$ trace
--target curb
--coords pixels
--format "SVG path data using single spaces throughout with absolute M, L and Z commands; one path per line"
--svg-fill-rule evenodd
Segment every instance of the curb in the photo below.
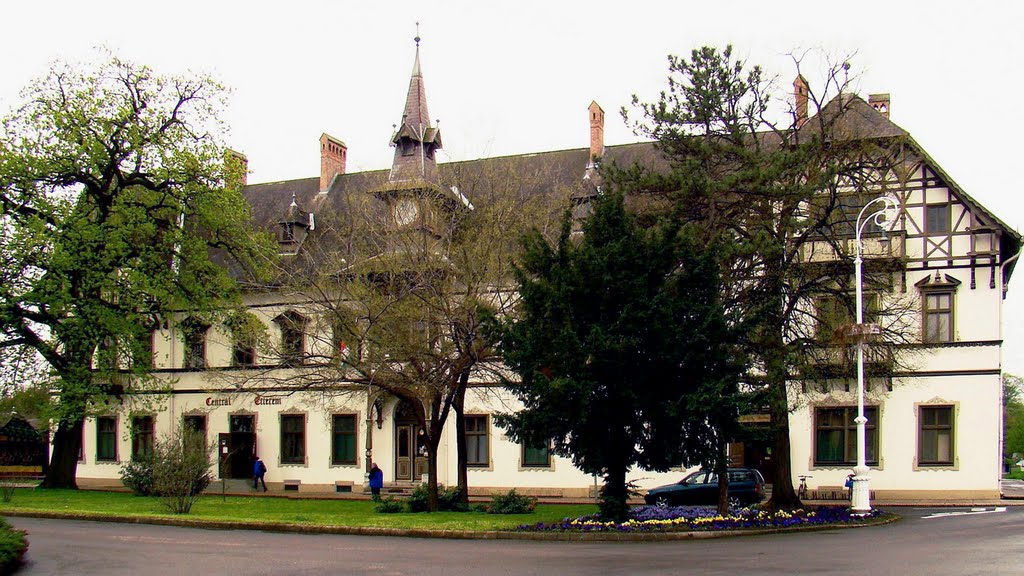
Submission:
M 586 542 L 634 542 L 698 540 L 797 532 L 860 528 L 883 525 L 902 520 L 898 514 L 890 513 L 869 522 L 850 524 L 808 525 L 783 528 L 761 528 L 712 531 L 624 533 L 608 532 L 532 532 L 407 529 L 374 527 L 326 526 L 272 522 L 235 522 L 208 520 L 155 517 L 143 517 L 38 511 L 14 511 L 4 510 L 2 516 L 90 521 L 184 527 L 219 530 L 250 530 L 287 533 L 349 535 L 472 540 L 508 540 Z

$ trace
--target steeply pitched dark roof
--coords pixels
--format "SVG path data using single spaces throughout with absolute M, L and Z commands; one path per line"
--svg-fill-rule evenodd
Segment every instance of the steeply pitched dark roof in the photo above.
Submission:
M 524 200 L 543 195 L 563 199 L 568 207 L 571 198 L 586 196 L 590 184 L 583 179 L 589 161 L 589 148 L 573 149 L 462 161 L 438 165 L 441 188 L 451 192 L 453 198 L 464 197 L 474 204 L 486 202 L 497 194 L 513 194 Z M 317 229 L 310 233 L 302 250 L 329 251 L 332 240 L 330 230 L 339 230 L 338 221 L 353 217 L 352 207 L 358 204 L 361 210 L 371 210 L 381 214 L 387 209 L 384 203 L 373 199 L 373 192 L 385 189 L 389 179 L 388 169 L 338 175 L 326 193 L 318 193 L 318 177 L 246 186 L 244 194 L 251 204 L 254 224 L 274 234 L 278 222 L 287 214 L 294 194 L 299 209 L 315 214 Z M 1021 236 L 978 203 L 950 178 L 904 130 L 857 96 L 843 95 L 828 103 L 820 113 L 824 115 L 842 113 L 832 133 L 840 138 L 903 138 L 943 179 L 963 202 L 1002 228 L 1004 247 L 1012 255 L 1021 246 Z M 654 170 L 667 167 L 667 161 L 650 142 L 605 147 L 603 162 L 627 166 L 643 162 Z M 802 134 L 812 134 L 822 126 L 813 117 L 800 130 Z M 418 71 L 418 56 L 413 75 Z

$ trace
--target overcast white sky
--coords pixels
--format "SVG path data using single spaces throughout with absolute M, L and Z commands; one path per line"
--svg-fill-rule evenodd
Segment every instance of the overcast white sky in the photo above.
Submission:
M 392 125 L 400 120 L 414 52 L 415 21 L 421 22 L 421 56 L 431 114 L 440 120 L 448 160 L 584 147 L 590 142 L 585 108 L 594 99 L 607 111 L 606 144 L 637 141 L 616 113 L 635 93 L 650 101 L 664 85 L 667 53 L 686 54 L 696 46 L 733 44 L 738 54 L 778 75 L 786 87 L 794 76 L 789 53 L 813 48 L 850 59 L 861 93 L 890 92 L 893 120 L 913 135 L 965 190 L 1016 230 L 1024 224 L 1021 160 L 1024 112 L 1021 70 L 1024 65 L 1024 1 L 847 2 L 745 1 L 672 2 L 544 1 L 448 1 L 318 2 L 204 1 L 36 0 L 6 3 L 3 7 L 4 33 L 0 35 L 0 111 L 6 112 L 18 99 L 19 90 L 46 70 L 52 59 L 84 59 L 96 45 L 169 74 L 197 70 L 213 73 L 234 90 L 225 118 L 232 129 L 229 145 L 249 156 L 250 182 L 266 182 L 319 175 L 318 137 L 324 131 L 347 142 L 349 172 L 389 167 L 392 155 L 388 142 Z M 1005 370 L 1024 376 L 1024 270 L 1011 281 L 1005 312 Z M 804 74 L 814 84 L 814 69 Z

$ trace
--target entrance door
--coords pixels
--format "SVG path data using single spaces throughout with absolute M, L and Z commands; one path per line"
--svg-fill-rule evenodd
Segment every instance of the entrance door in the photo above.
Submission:
M 772 455 L 772 447 L 768 440 L 753 440 L 749 439 L 738 445 L 735 456 L 733 445 L 730 445 L 730 466 L 739 466 L 758 469 L 769 484 L 774 477 L 775 465 Z
M 413 457 L 414 451 L 412 445 L 412 432 L 413 426 L 409 425 L 400 425 L 396 427 L 396 480 L 401 481 L 412 481 L 413 477 Z
M 219 468 L 221 478 L 236 479 L 247 479 L 252 477 L 252 467 L 256 450 L 256 438 L 254 424 L 254 416 L 248 415 L 231 415 L 229 423 L 229 433 L 219 435 L 218 442 Z
M 425 431 L 419 424 L 413 404 L 402 401 L 395 409 L 395 481 L 413 482 L 418 481 L 428 472 L 429 454 L 427 439 Z
M 422 479 L 428 472 L 428 445 L 425 431 L 421 426 L 416 426 L 415 442 L 414 463 L 413 467 L 414 471 L 414 480 Z

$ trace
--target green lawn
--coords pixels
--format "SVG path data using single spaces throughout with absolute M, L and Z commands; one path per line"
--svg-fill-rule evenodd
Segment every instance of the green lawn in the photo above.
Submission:
M 513 528 L 521 524 L 556 521 L 566 517 L 576 517 L 597 512 L 596 505 L 538 505 L 533 514 L 511 515 L 495 515 L 478 512 L 409 513 L 383 514 L 374 511 L 374 503 L 363 500 L 304 500 L 272 497 L 204 496 L 195 505 L 190 515 L 168 514 L 158 498 L 140 497 L 125 493 L 65 490 L 17 489 L 11 502 L 0 504 L 0 516 L 7 511 L 25 511 L 34 510 L 119 516 L 189 518 L 199 520 L 298 523 L 325 526 L 363 526 L 411 529 L 473 530 L 481 531 Z

